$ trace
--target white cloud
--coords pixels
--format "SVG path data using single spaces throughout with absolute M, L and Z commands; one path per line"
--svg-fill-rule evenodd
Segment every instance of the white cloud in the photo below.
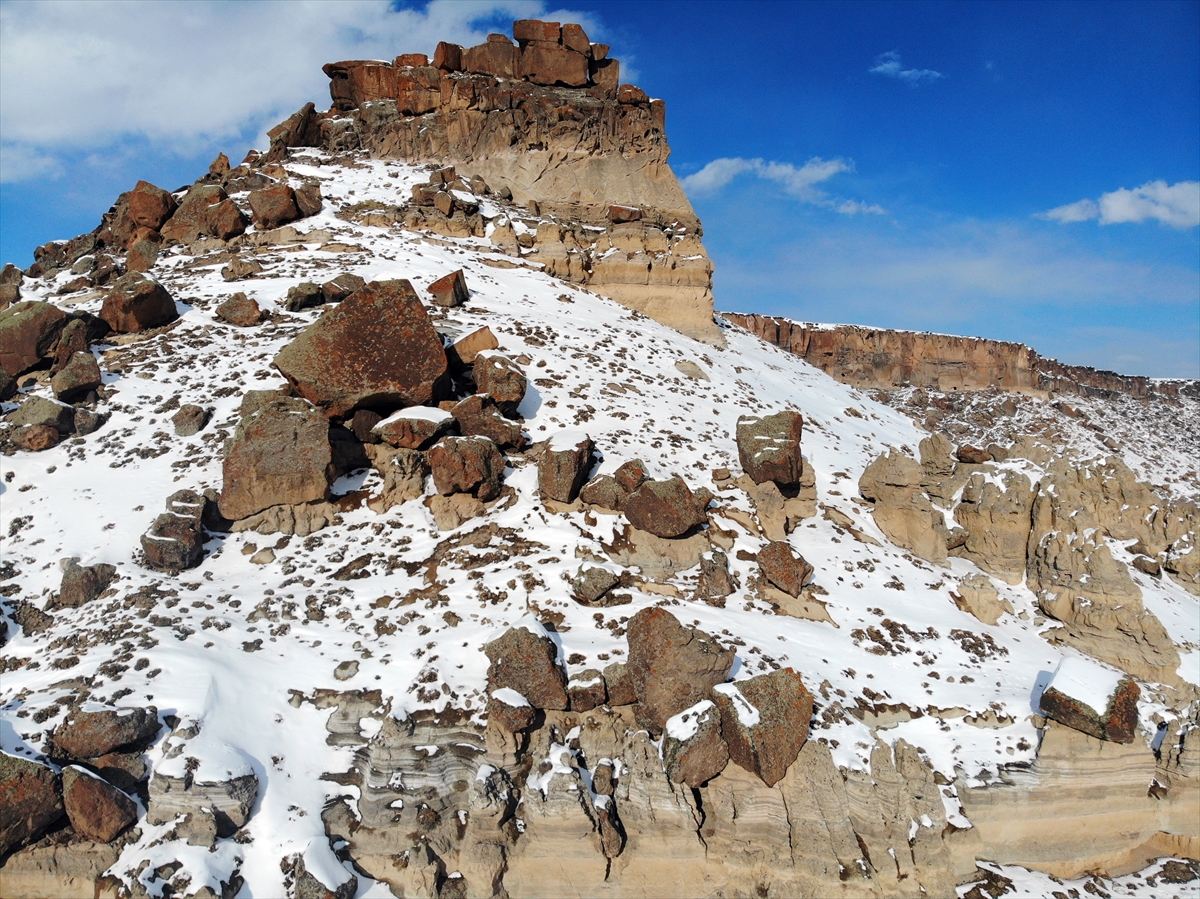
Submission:
M 1179 229 L 1200 226 L 1200 182 L 1186 181 L 1170 185 L 1161 179 L 1134 189 L 1121 188 L 1103 195 L 1096 201 L 1085 199 L 1036 214 L 1036 217 L 1065 224 L 1098 219 L 1100 224 L 1139 223 L 1149 220 L 1155 220 Z
M 727 185 L 738 175 L 747 172 L 782 185 L 786 192 L 810 204 L 832 209 L 843 214 L 873 213 L 880 214 L 886 212 L 882 207 L 853 200 L 834 199 L 814 186 L 840 173 L 854 171 L 853 162 L 840 159 L 825 160 L 816 156 L 800 167 L 787 163 L 734 157 L 715 159 L 698 171 L 682 179 L 682 186 L 690 193 L 701 195 L 714 193 Z
M 904 69 L 898 51 L 889 51 L 877 57 L 869 72 L 899 80 L 913 87 L 926 83 L 930 83 L 945 77 L 942 73 L 927 69 Z
M 125 0 L 40 0 L 0 4 L 0 126 L 14 173 L 27 177 L 48 171 L 27 163 L 61 151 L 116 142 L 132 137 L 147 139 L 160 148 L 183 153 L 198 152 L 214 142 L 263 131 L 311 99 L 322 109 L 329 103 L 328 80 L 320 70 L 323 63 L 350 58 L 392 58 L 401 52 L 432 52 L 440 39 L 469 45 L 483 41 L 489 30 L 506 30 L 513 19 L 543 16 L 583 24 L 593 37 L 603 33 L 594 17 L 561 9 L 548 13 L 542 0 L 432 0 L 421 9 L 394 9 L 389 0 L 360 0 L 227 3 L 201 0 L 179 3 L 129 2 Z
M 12 183 L 39 176 L 56 177 L 61 173 L 61 167 L 55 159 L 28 147 L 17 144 L 0 144 L 0 183 Z

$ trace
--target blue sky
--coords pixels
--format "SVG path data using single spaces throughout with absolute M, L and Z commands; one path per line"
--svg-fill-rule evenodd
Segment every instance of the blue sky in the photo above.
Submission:
M 283 4 L 202 2 L 183 4 L 3 2 L 0 11 L 0 258 L 27 265 L 36 244 L 90 230 L 117 194 L 142 177 L 172 189 L 194 180 L 220 149 L 239 159 L 271 125 L 306 101 L 329 102 L 321 62 L 431 49 L 441 36 L 468 43 L 520 16 L 583 21 L 593 39 L 606 41 L 640 87 L 667 101 L 672 161 L 704 223 L 720 309 L 1014 339 L 1068 362 L 1164 377 L 1200 376 L 1200 3 L 692 3 L 574 2 L 564 12 L 536 0 L 389 5 L 381 0 Z

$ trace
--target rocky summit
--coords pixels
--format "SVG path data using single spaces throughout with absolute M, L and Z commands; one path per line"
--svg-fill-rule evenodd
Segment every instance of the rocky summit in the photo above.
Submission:
M 1200 838 L 1200 479 L 1200 388 L 1066 367 L 1012 344 L 716 313 L 700 225 L 668 163 L 666 104 L 620 81 L 620 63 L 578 25 L 524 20 L 477 46 L 329 64 L 330 108 L 302 107 L 236 166 L 222 154 L 194 184 L 172 193 L 142 180 L 120 196 L 91 233 L 39 246 L 32 266 L 0 274 L 0 506 L 0 895 L 108 897 L 1000 897 L 1035 882 L 1058 895 L 1165 895 L 1196 880 Z

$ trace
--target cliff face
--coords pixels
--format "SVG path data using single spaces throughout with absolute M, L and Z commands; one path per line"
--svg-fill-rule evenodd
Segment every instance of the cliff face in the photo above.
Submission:
M 906 386 L 929 388 L 945 392 L 993 388 L 1040 397 L 1058 394 L 1105 398 L 1123 395 L 1143 399 L 1154 396 L 1200 396 L 1200 383 L 1177 381 L 1164 382 L 1080 366 L 1072 366 L 1042 357 L 1028 346 L 1009 342 L 922 332 L 885 330 L 854 325 L 822 325 L 753 314 L 723 313 L 724 317 L 770 343 L 790 351 L 839 380 L 860 387 L 873 387 L 888 390 Z
M 365 150 L 380 158 L 454 165 L 460 176 L 481 178 L 491 190 L 571 230 L 571 236 L 538 234 L 548 244 L 537 252 L 552 270 L 691 336 L 719 344 L 721 332 L 712 324 L 712 265 L 700 240 L 700 223 L 667 162 L 669 151 L 665 130 L 665 104 L 633 86 L 619 83 L 619 64 L 604 45 L 590 43 L 579 25 L 519 20 L 513 29 L 517 44 L 496 33 L 476 48 L 440 43 L 432 62 L 423 54 L 402 54 L 392 62 L 344 61 L 326 65 L 333 105 L 326 113 L 307 106 L 273 132 L 270 159 L 285 159 L 288 147 L 318 146 L 335 153 Z M 574 252 L 574 264 L 554 265 Z

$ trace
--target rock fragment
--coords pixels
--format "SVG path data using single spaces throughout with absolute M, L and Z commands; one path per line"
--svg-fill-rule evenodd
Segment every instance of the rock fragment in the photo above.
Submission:
M 568 709 L 567 678 L 558 660 L 558 649 L 541 624 L 529 618 L 510 628 L 499 638 L 485 645 L 484 650 L 490 662 L 488 673 L 489 693 L 505 688 L 513 690 L 525 697 L 532 706 L 539 709 L 562 710 Z
M 434 281 L 427 289 L 434 304 L 444 307 L 453 307 L 458 306 L 468 301 L 470 295 L 461 269 Z
M 1069 657 L 1061 661 L 1049 685 L 1041 696 L 1040 707 L 1045 716 L 1098 739 L 1120 743 L 1131 743 L 1136 735 L 1138 723 L 1137 703 L 1140 697 L 1140 689 L 1134 679 L 1085 659 Z
M 82 838 L 107 843 L 113 840 L 137 820 L 137 806 L 132 799 L 100 777 L 79 766 L 71 765 L 63 769 L 62 782 L 64 807 L 74 830 Z
M 502 354 L 490 351 L 477 353 L 473 367 L 473 375 L 479 392 L 490 396 L 505 415 L 511 416 L 515 414 L 527 390 L 527 377 L 517 363 Z
M 55 603 L 56 608 L 77 608 L 99 597 L 116 577 L 116 567 L 110 564 L 100 563 L 90 566 L 80 566 L 76 558 L 69 558 L 62 561 L 63 576 Z
M 207 423 L 209 415 L 208 410 L 195 404 L 184 404 L 171 418 L 176 436 L 186 437 L 195 435 L 201 431 Z
M 787 542 L 772 541 L 758 553 L 758 563 L 763 576 L 771 583 L 793 597 L 799 597 L 802 588 L 812 581 L 814 569 L 803 557 L 795 553 Z
M 539 489 L 542 499 L 569 504 L 575 500 L 588 475 L 592 465 L 593 444 L 589 436 L 581 432 L 566 431 L 555 434 L 547 443 L 538 462 L 538 477 Z
M 398 411 L 381 420 L 372 427 L 372 433 L 389 445 L 397 448 L 426 449 L 451 430 L 455 423 L 455 417 L 448 412 L 435 407 L 415 406 Z
M 471 493 L 485 503 L 499 495 L 501 480 L 506 463 L 504 457 L 493 442 L 485 437 L 445 437 L 429 451 L 429 461 L 436 488 L 440 494 L 447 495 L 460 492 Z
M 664 729 L 663 748 L 664 769 L 672 783 L 683 783 L 693 787 L 699 787 L 720 773 L 729 762 L 729 749 L 721 735 L 721 714 L 712 700 L 705 699 L 666 720 Z
M 814 701 L 797 673 L 790 668 L 783 668 L 776 671 L 733 684 L 721 684 L 714 687 L 713 695 L 721 714 L 722 735 L 729 748 L 730 758 L 741 767 L 759 776 L 768 787 L 781 780 L 807 740 Z
M 83 709 L 72 712 L 56 730 L 51 741 L 54 750 L 68 757 L 78 759 L 93 759 L 118 751 L 144 750 L 156 737 L 161 727 L 155 707 L 126 707 L 88 711 Z
M 635 527 L 660 537 L 672 538 L 681 536 L 707 520 L 705 509 L 712 496 L 705 491 L 693 493 L 681 478 L 675 476 L 665 480 L 644 480 L 622 503 L 621 510 Z
M 158 282 L 139 272 L 131 272 L 118 279 L 104 299 L 99 317 L 114 331 L 121 333 L 137 333 L 168 324 L 180 317 L 175 302 L 165 288 Z
M 781 486 L 799 485 L 804 464 L 801 453 L 801 440 L 803 420 L 799 412 L 785 411 L 772 415 L 759 417 L 744 416 L 738 420 L 736 432 L 739 459 L 744 471 L 758 484 L 770 480 Z
M 216 315 L 223 320 L 238 327 L 248 327 L 256 325 L 262 322 L 266 315 L 255 300 L 250 298 L 243 292 L 238 292 L 222 303 L 216 310 Z
M 11 851 L 37 838 L 48 827 L 57 821 L 64 813 L 59 780 L 54 771 L 46 766 L 0 750 L 0 859 Z

